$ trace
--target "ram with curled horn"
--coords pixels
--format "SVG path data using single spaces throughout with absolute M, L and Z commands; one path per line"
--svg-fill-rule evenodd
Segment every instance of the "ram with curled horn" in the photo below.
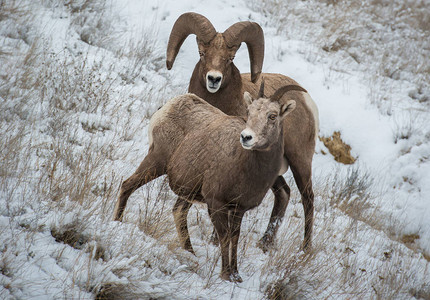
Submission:
M 250 97 L 258 98 L 261 76 L 265 81 L 265 94 L 273 95 L 275 91 L 284 86 L 291 85 L 300 86 L 297 82 L 285 75 L 269 73 L 262 73 L 264 54 L 264 36 L 262 28 L 255 22 L 246 21 L 235 23 L 222 33 L 218 33 L 207 18 L 199 14 L 190 12 L 180 16 L 174 24 L 168 41 L 166 65 L 169 70 L 172 68 L 181 46 L 186 38 L 192 34 L 196 35 L 197 42 L 200 58 L 195 67 L 190 80 L 188 91 L 199 96 L 228 115 L 241 116 L 247 116 L 244 92 L 248 92 Z M 273 208 L 267 229 L 259 243 L 259 247 L 266 252 L 274 243 L 274 238 L 284 216 L 290 197 L 290 189 L 282 175 L 290 168 L 302 197 L 305 219 L 304 241 L 302 246 L 304 250 L 310 249 L 313 224 L 314 206 L 314 197 L 312 185 L 312 161 L 319 124 L 317 107 L 308 93 L 304 89 L 289 92 L 289 99 L 293 99 L 296 103 L 296 107 L 289 118 L 284 119 L 284 127 L 290 130 L 283 132 L 284 152 L 281 169 L 278 176 L 271 189 L 275 196 Z M 247 45 L 250 62 L 251 72 L 241 74 L 233 61 L 237 51 L 243 42 Z M 127 198 L 131 191 L 125 188 L 120 197 Z M 116 219 L 122 218 L 122 213 L 116 213 Z
M 217 33 L 214 27 L 207 18 L 199 14 L 190 12 L 180 16 L 173 26 L 167 48 L 167 68 L 171 69 L 183 41 L 191 34 L 196 35 L 200 58 L 194 69 L 190 81 L 188 91 L 201 97 L 227 114 L 246 116 L 246 105 L 243 99 L 244 92 L 248 92 L 253 97 L 257 97 L 261 81 L 262 74 L 265 80 L 265 94 L 272 94 L 281 87 L 287 85 L 299 85 L 296 81 L 282 74 L 265 73 L 261 73 L 264 59 L 264 36 L 262 28 L 255 22 L 246 21 L 235 23 L 222 33 Z M 297 102 L 297 107 L 291 117 L 285 120 L 287 128 L 295 128 L 284 133 L 284 159 L 281 174 L 291 168 L 295 181 L 301 194 L 305 217 L 305 227 L 303 249 L 310 249 L 313 224 L 314 204 L 314 197 L 312 185 L 312 162 L 319 125 L 318 110 L 315 103 L 306 91 L 292 91 L 289 96 Z M 275 195 L 274 205 L 267 230 L 258 244 L 265 252 L 273 244 L 275 235 L 283 217 L 290 198 L 290 189 L 283 177 L 279 176 L 271 189 Z M 249 54 L 251 73 L 241 74 L 233 62 L 234 57 L 242 42 L 246 43 Z

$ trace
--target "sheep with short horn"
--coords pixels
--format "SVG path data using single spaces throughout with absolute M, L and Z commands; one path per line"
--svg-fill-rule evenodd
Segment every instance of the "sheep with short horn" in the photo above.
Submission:
M 264 40 L 263 31 L 257 23 L 247 21 L 235 23 L 222 33 L 217 33 L 210 21 L 205 17 L 196 13 L 185 13 L 178 18 L 172 29 L 167 48 L 166 68 L 171 69 L 181 46 L 190 33 L 196 35 L 200 59 L 196 65 L 190 80 L 188 92 L 196 94 L 228 115 L 246 116 L 246 106 L 243 100 L 244 91 L 248 92 L 255 97 L 258 91 L 264 56 Z M 312 160 L 315 149 L 315 142 L 318 131 L 318 111 L 317 107 L 307 92 L 295 91 L 288 95 L 298 103 L 297 108 L 290 117 L 285 119 L 285 127 L 290 129 L 284 132 L 284 157 L 280 174 L 284 174 L 290 166 L 297 185 L 301 194 L 305 217 L 305 228 L 303 250 L 309 249 L 312 235 L 314 206 L 314 196 L 312 186 Z M 275 202 L 267 229 L 259 243 L 264 252 L 273 244 L 275 235 L 283 217 L 290 198 L 290 189 L 283 177 L 279 176 L 272 187 L 272 191 L 275 195 Z M 266 84 L 266 91 L 269 95 L 282 86 L 291 84 L 298 85 L 296 81 L 286 76 L 279 74 L 263 73 Z M 246 43 L 250 59 L 251 73 L 241 74 L 233 62 L 234 57 L 242 42 Z
M 170 187 L 179 197 L 173 208 L 174 218 L 181 246 L 194 254 L 187 227 L 187 215 L 193 201 L 203 202 L 207 204 L 210 217 L 220 240 L 222 262 L 221 277 L 226 280 L 238 282 L 242 281 L 237 269 L 237 248 L 242 217 L 246 211 L 259 205 L 278 175 L 284 151 L 283 132 L 288 131 L 283 120 L 297 107 L 294 100 L 282 98 L 283 94 L 304 91 L 300 86 L 290 85 L 280 88 L 270 99 L 262 98 L 254 100 L 247 92 L 245 96 L 249 103 L 247 121 L 243 117 L 228 116 L 194 94 L 187 94 L 172 99 L 153 115 L 150 123 L 149 134 L 151 138 L 148 154 L 134 174 L 122 184 L 120 197 L 115 210 L 115 219 L 121 219 L 129 195 L 139 187 L 162 175 L 167 174 Z

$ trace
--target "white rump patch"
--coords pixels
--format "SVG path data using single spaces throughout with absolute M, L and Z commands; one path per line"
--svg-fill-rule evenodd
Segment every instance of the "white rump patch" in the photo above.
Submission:
M 319 113 L 318 108 L 316 104 L 313 100 L 308 93 L 303 93 L 304 95 L 305 102 L 307 106 L 313 115 L 314 116 L 315 124 L 315 139 L 319 138 L 318 137 L 319 129 Z
M 170 110 L 173 104 L 180 96 L 171 99 L 166 103 L 152 115 L 148 128 L 149 147 L 151 147 L 153 143 L 153 130 L 156 125 L 163 119 Z
M 282 158 L 281 167 L 279 171 L 278 175 L 282 175 L 288 171 L 289 165 L 286 159 L 284 158 Z

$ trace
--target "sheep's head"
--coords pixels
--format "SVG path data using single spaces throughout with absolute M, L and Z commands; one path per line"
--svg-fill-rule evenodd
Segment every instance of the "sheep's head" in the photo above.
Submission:
M 251 81 L 256 83 L 261 73 L 264 55 L 264 37 L 262 29 L 257 23 L 245 21 L 236 23 L 231 26 L 223 33 L 217 33 L 215 29 L 208 19 L 201 15 L 196 13 L 185 13 L 178 18 L 173 27 L 168 41 L 166 65 L 169 71 L 172 67 L 175 59 L 184 40 L 191 34 L 195 34 L 197 38 L 197 42 L 200 56 L 199 69 L 200 76 L 199 80 L 204 87 L 211 93 L 215 93 L 223 86 L 228 84 L 234 57 L 242 42 L 246 43 L 248 48 L 251 65 Z
M 283 121 L 286 116 L 295 109 L 296 103 L 294 100 L 283 98 L 283 95 L 288 92 L 294 90 L 307 92 L 304 89 L 296 85 L 288 85 L 280 88 L 269 98 L 265 98 L 263 94 L 264 88 L 264 82 L 263 82 L 257 99 L 253 99 L 248 92 L 243 93 L 245 101 L 248 105 L 248 118 L 245 129 L 241 132 L 240 141 L 244 149 L 262 151 L 269 150 L 274 143 L 278 142 L 283 129 Z
M 229 76 L 230 74 L 229 69 L 233 60 L 238 47 L 233 47 L 229 48 L 226 44 L 223 35 L 219 33 L 207 44 L 203 43 L 197 39 L 200 58 L 200 77 L 199 79 L 209 92 L 213 93 L 217 92 L 222 85 L 229 81 Z

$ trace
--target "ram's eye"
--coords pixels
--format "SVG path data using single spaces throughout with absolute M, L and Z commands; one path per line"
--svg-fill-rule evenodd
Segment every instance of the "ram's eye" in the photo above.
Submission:
M 271 120 L 276 120 L 277 116 L 278 115 L 273 113 L 271 114 L 267 117 Z

